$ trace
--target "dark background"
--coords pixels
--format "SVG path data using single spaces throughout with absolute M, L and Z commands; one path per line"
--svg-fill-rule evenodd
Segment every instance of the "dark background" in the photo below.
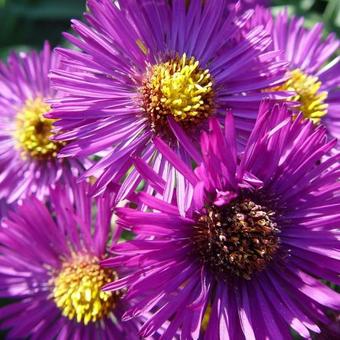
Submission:
M 25 50 L 32 47 L 37 48 L 41 47 L 45 39 L 50 40 L 53 46 L 64 43 L 60 33 L 69 29 L 69 20 L 72 18 L 80 18 L 82 14 L 86 9 L 85 0 L 0 0 L 0 58 L 6 58 L 10 49 Z M 290 12 L 299 15 L 303 15 L 306 19 L 306 23 L 309 27 L 318 21 L 324 21 L 326 29 L 326 34 L 331 31 L 336 31 L 339 36 L 340 30 L 340 0 L 271 0 L 274 13 L 286 6 Z
M 63 39 L 60 32 L 69 30 L 70 18 L 80 18 L 85 9 L 85 0 L 0 0 L 0 58 L 6 58 L 10 49 L 22 50 L 26 50 L 30 48 L 40 48 L 46 39 L 50 41 L 53 46 L 62 43 Z

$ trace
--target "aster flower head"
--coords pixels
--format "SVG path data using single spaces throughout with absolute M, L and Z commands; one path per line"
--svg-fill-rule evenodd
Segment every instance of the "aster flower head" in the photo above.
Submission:
M 31 194 L 35 194 L 41 198 L 47 195 L 50 187 L 54 185 L 62 176 L 65 182 L 72 175 L 80 172 L 83 167 L 76 159 L 69 161 L 56 159 L 58 151 L 66 144 L 62 142 L 54 142 L 50 140 L 52 133 L 52 120 L 44 117 L 44 114 L 50 110 L 48 100 L 54 97 L 56 92 L 50 88 L 48 74 L 50 67 L 56 67 L 58 60 L 57 56 L 51 52 L 49 44 L 45 43 L 43 50 L 39 53 L 34 51 L 20 54 L 12 53 L 9 57 L 7 63 L 0 63 L 0 169 L 1 173 L 0 180 L 0 199 L 10 204 Z
M 285 70 L 284 63 L 276 61 L 277 53 L 267 49 L 272 41 L 261 25 L 249 30 L 241 42 L 234 39 L 253 14 L 251 10 L 239 16 L 237 4 L 228 10 L 228 1 L 222 0 L 202 1 L 168 0 L 147 1 L 121 0 L 114 3 L 110 0 L 88 0 L 89 12 L 85 14 L 87 24 L 74 20 L 72 26 L 78 37 L 65 33 L 66 38 L 81 50 L 57 49 L 63 63 L 69 70 L 52 70 L 51 77 L 53 84 L 64 95 L 54 101 L 49 117 L 59 120 L 55 124 L 58 141 L 68 141 L 68 145 L 61 150 L 60 156 L 86 156 L 105 151 L 105 157 L 88 170 L 84 176 L 94 176 L 98 178 L 94 188 L 97 193 L 101 193 L 110 182 L 120 180 L 132 164 L 129 155 L 137 155 L 148 161 L 166 177 L 176 177 L 176 173 L 156 150 L 150 141 L 155 136 L 161 136 L 184 158 L 183 151 L 168 124 L 167 118 L 171 117 L 185 129 L 195 143 L 201 128 L 206 126 L 208 117 L 215 116 L 223 121 L 226 106 L 235 108 L 236 122 L 242 141 L 248 136 L 256 116 L 258 104 L 263 97 L 276 95 L 262 92 L 261 89 L 280 83 Z M 138 171 L 132 170 L 125 180 L 118 197 L 123 197 L 138 184 L 139 176 Z M 173 180 L 169 185 L 172 192 Z
M 210 118 L 210 130 L 202 133 L 200 153 L 192 146 L 188 137 L 173 123 L 181 142 L 197 165 L 193 172 L 159 137 L 155 139 L 156 146 L 181 174 L 185 179 L 184 183 L 178 182 L 178 199 L 170 203 L 162 199 L 166 186 L 164 180 L 141 160 L 137 158 L 136 165 L 143 175 L 160 194 L 157 198 L 144 192 L 138 194 L 138 202 L 146 205 L 149 211 L 139 211 L 127 207 L 118 209 L 119 223 L 137 233 L 138 239 L 114 246 L 112 251 L 116 256 L 102 262 L 106 268 L 120 264 L 136 272 L 106 286 L 105 291 L 128 287 L 127 297 L 132 298 L 143 292 L 144 298 L 125 314 L 126 319 L 152 310 L 153 314 L 141 329 L 142 336 L 150 335 L 167 320 L 171 320 L 163 338 L 170 339 L 178 328 L 183 339 L 290 339 L 289 326 L 303 337 L 309 338 L 311 332 L 320 332 L 319 324 L 329 323 L 324 313 L 327 308 L 336 309 L 340 308 L 340 296 L 318 280 L 321 278 L 339 284 L 339 259 L 340 155 L 333 156 L 320 164 L 319 160 L 334 146 L 335 141 L 328 142 L 324 127 L 314 125 L 300 115 L 293 121 L 287 106 L 265 103 L 261 106 L 256 124 L 243 153 L 237 153 L 235 127 L 232 113 L 227 114 L 223 131 L 216 118 Z
M 329 34 L 325 40 L 323 37 L 323 24 L 318 23 L 309 29 L 304 27 L 304 19 L 288 15 L 287 10 L 279 13 L 272 23 L 272 35 L 275 48 L 282 50 L 282 60 L 288 61 L 289 75 L 289 79 L 282 85 L 275 89 L 280 90 L 292 91 L 296 93 L 289 99 L 298 103 L 298 110 L 302 111 L 304 116 L 310 119 L 315 123 L 321 123 L 325 125 L 330 137 L 340 139 L 340 56 L 335 57 L 340 45 L 339 40 L 334 33 Z
M 59 184 L 52 190 L 49 204 L 44 204 L 33 196 L 26 198 L 15 212 L 10 212 L 3 222 L 0 231 L 0 269 L 1 297 L 15 300 L 6 306 L 0 308 L 1 329 L 9 329 L 9 338 L 24 338 L 28 336 L 37 339 L 139 339 L 137 332 L 138 323 L 133 321 L 121 323 L 121 317 L 126 306 L 121 303 L 122 292 L 107 293 L 101 290 L 103 285 L 118 277 L 115 269 L 102 269 L 99 262 L 107 256 L 108 241 L 117 237 L 116 231 L 111 228 L 112 205 L 113 195 L 107 192 L 93 201 L 88 196 L 89 185 L 85 182 L 80 184 L 73 183 L 72 191 Z

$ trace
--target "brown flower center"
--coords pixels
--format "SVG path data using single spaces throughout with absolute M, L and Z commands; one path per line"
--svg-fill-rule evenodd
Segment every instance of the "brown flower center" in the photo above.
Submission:
M 194 244 L 202 261 L 208 265 L 214 273 L 230 276 L 237 276 L 249 280 L 253 274 L 263 270 L 277 252 L 279 245 L 278 229 L 275 220 L 275 213 L 266 207 L 255 203 L 252 199 L 246 198 L 239 198 L 222 207 L 214 206 L 207 208 L 207 213 L 197 217 L 197 223 L 194 228 Z

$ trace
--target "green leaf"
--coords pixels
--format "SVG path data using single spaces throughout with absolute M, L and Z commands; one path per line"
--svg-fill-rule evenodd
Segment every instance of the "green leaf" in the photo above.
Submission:
M 15 2 L 9 2 L 7 6 L 7 10 L 13 15 L 19 17 L 24 17 L 27 19 L 39 20 L 52 19 L 69 19 L 73 17 L 80 17 L 85 10 L 85 2 L 82 0 L 76 0 L 68 1 L 64 0 L 54 1 L 45 0 L 34 4 L 21 3 Z
M 29 46 L 25 45 L 16 45 L 8 47 L 0 48 L 0 59 L 6 60 L 9 54 L 14 51 L 15 52 L 26 52 L 32 49 Z
M 296 7 L 292 5 L 287 5 L 283 6 L 279 5 L 272 8 L 272 12 L 275 16 L 276 15 L 280 12 L 284 10 L 287 10 L 289 15 L 295 15 L 296 13 Z
M 313 0 L 301 0 L 300 5 L 300 7 L 301 9 L 306 11 L 311 9 L 315 3 L 317 1 Z

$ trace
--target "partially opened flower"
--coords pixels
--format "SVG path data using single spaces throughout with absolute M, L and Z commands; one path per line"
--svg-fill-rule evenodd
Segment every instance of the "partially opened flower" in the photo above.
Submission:
M 122 292 L 107 293 L 100 290 L 103 285 L 117 278 L 117 272 L 113 269 L 103 269 L 98 262 L 107 256 L 107 248 L 114 232 L 111 227 L 111 207 L 113 196 L 109 193 L 97 198 L 94 206 L 86 192 L 90 189 L 86 183 L 73 185 L 73 191 L 60 185 L 51 191 L 51 198 L 49 204 L 45 205 L 33 196 L 25 199 L 22 204 L 3 221 L 0 231 L 0 293 L 2 298 L 15 299 L 6 306 L 0 308 L 1 329 L 9 329 L 8 337 L 15 339 L 29 338 L 38 339 L 140 339 L 137 335 L 137 322 L 120 322 L 126 306 L 120 302 Z
M 339 41 L 334 33 L 328 35 L 326 39 L 323 38 L 323 26 L 320 22 L 310 29 L 304 28 L 304 18 L 290 17 L 286 11 L 278 14 L 273 23 L 272 32 L 274 47 L 283 51 L 282 59 L 289 62 L 289 71 L 290 79 L 284 84 L 276 89 L 281 90 L 294 91 L 297 93 L 290 99 L 298 102 L 298 110 L 302 111 L 304 116 L 313 120 L 314 123 L 324 123 L 330 136 L 340 139 L 340 57 L 335 57 L 340 45 Z
M 118 208 L 119 222 L 139 235 L 138 239 L 114 246 L 112 250 L 117 256 L 104 261 L 103 265 L 108 268 L 120 265 L 136 272 L 106 286 L 105 291 L 112 291 L 127 287 L 127 299 L 145 294 L 144 298 L 125 314 L 126 319 L 152 311 L 152 315 L 141 329 L 141 334 L 147 336 L 156 331 L 166 320 L 171 320 L 163 339 L 170 339 L 179 328 L 183 339 L 259 339 L 290 339 L 289 326 L 303 337 L 308 338 L 311 332 L 320 332 L 319 323 L 327 324 L 328 320 L 324 313 L 327 308 L 340 309 L 339 295 L 322 283 L 319 278 L 339 284 L 340 162 L 340 154 L 320 163 L 319 159 L 334 146 L 335 141 L 327 142 L 326 130 L 299 115 L 294 121 L 285 106 L 275 106 L 271 111 L 266 103 L 261 106 L 257 122 L 243 154 L 237 154 L 233 116 L 227 114 L 224 132 L 215 118 L 210 119 L 210 131 L 201 135 L 201 153 L 194 149 L 185 135 L 176 127 L 179 139 L 198 166 L 193 172 L 160 138 L 155 140 L 156 146 L 187 180 L 187 187 L 192 187 L 193 191 L 177 188 L 182 192 L 180 201 L 169 203 L 143 192 L 139 193 L 139 201 L 148 206 L 150 211 L 144 212 L 129 208 Z M 138 159 L 136 164 L 147 180 L 163 195 L 166 182 Z
M 58 58 L 52 53 L 47 42 L 41 52 L 31 52 L 18 54 L 12 53 L 8 59 L 7 64 L 0 62 L 0 198 L 9 204 L 34 193 L 39 199 L 47 195 L 50 188 L 62 177 L 66 183 L 70 175 L 80 173 L 84 167 L 76 160 L 59 160 L 55 157 L 64 143 L 50 141 L 52 124 L 52 120 L 42 116 L 49 111 L 50 107 L 47 101 L 55 96 L 56 92 L 50 88 L 48 74 L 50 67 L 58 65 Z
M 68 70 L 54 69 L 51 75 L 53 85 L 64 94 L 54 101 L 49 117 L 59 120 L 55 124 L 58 136 L 54 139 L 70 143 L 60 151 L 60 156 L 86 156 L 106 151 L 106 156 L 94 165 L 85 175 L 99 177 L 94 187 L 98 194 L 112 181 L 119 181 L 132 165 L 129 155 L 134 154 L 148 161 L 166 178 L 176 178 L 177 173 L 155 149 L 150 141 L 155 136 L 161 136 L 185 159 L 184 152 L 168 124 L 167 118 L 172 117 L 181 125 L 195 142 L 208 117 L 215 116 L 223 122 L 227 106 L 234 108 L 236 124 L 240 137 L 239 142 L 243 144 L 253 126 L 260 100 L 267 96 L 283 98 L 281 94 L 265 93 L 261 90 L 283 82 L 284 63 L 275 61 L 278 53 L 269 49 L 271 39 L 261 25 L 248 31 L 241 42 L 234 38 L 251 17 L 252 10 L 238 17 L 238 6 L 233 6 L 231 10 L 227 10 L 228 1 L 222 0 L 203 1 L 199 0 L 165 0 L 153 1 L 121 0 L 114 3 L 110 0 L 88 0 L 89 12 L 85 14 L 88 24 L 73 20 L 73 28 L 79 37 L 66 34 L 66 38 L 81 50 L 57 49 L 61 57 L 63 66 L 68 66 Z M 138 184 L 139 174 L 133 169 L 125 180 L 118 197 L 123 197 Z M 168 192 L 172 192 L 174 180 L 169 182 Z

